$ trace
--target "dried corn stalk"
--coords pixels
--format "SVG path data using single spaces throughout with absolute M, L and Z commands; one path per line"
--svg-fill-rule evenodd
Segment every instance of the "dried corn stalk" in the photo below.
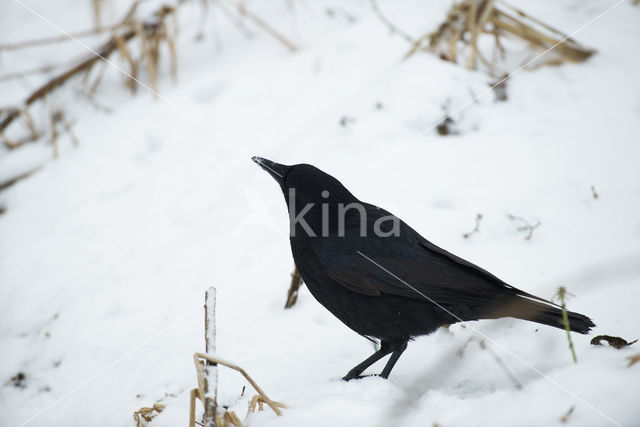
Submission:
M 499 62 L 505 59 L 504 40 L 525 42 L 533 59 L 525 62 L 528 67 L 538 67 L 542 65 L 554 65 L 566 62 L 579 62 L 584 61 L 594 54 L 595 50 L 587 48 L 560 31 L 502 1 L 498 3 L 494 0 L 464 0 L 451 8 L 445 20 L 436 31 L 427 34 L 415 42 L 405 58 L 409 57 L 418 51 L 426 51 L 434 53 L 445 60 L 457 63 L 463 61 L 468 69 L 477 69 L 479 60 L 494 75 L 501 75 L 506 70 L 499 70 Z M 493 38 L 493 51 L 492 60 L 488 60 L 484 53 L 479 48 L 479 41 L 485 35 Z
M 277 415 L 281 415 L 280 408 L 286 408 L 284 404 L 271 400 L 255 381 L 239 366 L 229 361 L 217 357 L 209 353 L 216 353 L 216 329 L 215 316 L 216 290 L 212 287 L 206 292 L 205 307 L 205 341 L 207 354 L 197 353 L 193 356 L 197 374 L 198 388 L 191 390 L 190 395 L 190 410 L 189 427 L 195 427 L 196 399 L 200 400 L 204 406 L 203 423 L 197 423 L 207 427 L 221 427 L 242 426 L 242 420 L 232 411 L 227 411 L 217 405 L 218 365 L 228 367 L 241 373 L 258 393 L 250 402 L 247 415 L 255 410 L 256 406 L 263 411 L 263 405 L 267 404 Z
M 119 24 L 113 27 L 112 35 L 105 43 L 93 50 L 89 56 L 75 65 L 57 75 L 39 87 L 28 96 L 20 107 L 10 109 L 0 110 L 0 139 L 8 149 L 12 149 L 24 143 L 35 140 L 41 134 L 30 129 L 30 136 L 16 141 L 11 141 L 3 134 L 9 125 L 21 116 L 27 117 L 28 108 L 35 103 L 43 99 L 74 77 L 84 75 L 83 81 L 89 85 L 89 92 L 93 93 L 100 82 L 106 68 L 106 60 L 117 50 L 129 65 L 129 73 L 127 84 L 133 91 L 139 82 L 138 77 L 142 61 L 146 67 L 152 87 L 157 92 L 157 82 L 161 43 L 166 43 L 170 54 L 172 76 L 175 80 L 177 67 L 175 38 L 177 33 L 177 27 L 174 19 L 169 23 L 169 18 L 176 13 L 175 7 L 166 5 L 162 6 L 149 18 L 145 20 L 136 19 L 135 14 L 139 1 L 135 1 Z M 142 46 L 139 59 L 135 58 L 128 45 L 129 41 L 140 36 Z M 55 121 L 50 117 L 50 123 L 52 135 L 52 141 L 55 145 L 57 134 L 53 125 Z M 97 71 L 90 85 L 89 79 L 94 69 L 99 65 L 103 67 Z M 31 123 L 27 125 L 34 128 Z M 63 123 L 64 128 L 68 126 Z

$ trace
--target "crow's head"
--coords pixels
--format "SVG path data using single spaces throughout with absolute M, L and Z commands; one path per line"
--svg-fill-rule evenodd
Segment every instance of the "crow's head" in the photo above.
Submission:
M 278 183 L 288 204 L 292 195 L 299 207 L 301 204 L 314 203 L 320 204 L 325 203 L 349 203 L 357 200 L 338 180 L 314 166 L 307 164 L 300 164 L 288 166 L 276 163 L 270 160 L 255 156 L 251 159 L 258 164 L 272 176 Z

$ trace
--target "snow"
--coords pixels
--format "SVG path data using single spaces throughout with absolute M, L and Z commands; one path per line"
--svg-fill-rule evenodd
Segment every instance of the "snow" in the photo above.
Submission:
M 286 164 L 309 162 L 339 178 L 356 196 L 394 212 L 435 243 L 486 268 L 515 287 L 548 299 L 561 284 L 572 294 L 568 308 L 591 316 L 597 325 L 594 333 L 638 339 L 640 262 L 639 98 L 637 78 L 640 74 L 638 8 L 624 1 L 573 37 L 599 52 L 586 63 L 519 72 L 507 82 L 508 102 L 495 102 L 486 89 L 492 78 L 422 53 L 401 61 L 410 46 L 379 22 L 367 1 L 347 2 L 247 2 L 249 8 L 300 46 L 294 54 L 249 22 L 249 39 L 215 7 L 206 14 L 203 41 L 195 42 L 201 2 L 180 6 L 179 77 L 173 85 L 164 58 L 157 99 L 141 87 L 134 97 L 122 86 L 123 76 L 110 67 L 94 98 L 113 112 L 96 109 L 72 82 L 52 97 L 74 123 L 78 147 L 66 136 L 60 137 L 58 159 L 44 142 L 0 153 L 1 178 L 43 167 L 0 194 L 0 312 L 0 425 L 133 426 L 133 412 L 160 400 L 167 408 L 149 424 L 158 427 L 187 424 L 189 391 L 197 385 L 192 353 L 204 351 L 204 291 L 217 287 L 217 353 L 244 368 L 272 399 L 289 405 L 280 418 L 268 410 L 249 415 L 249 426 L 354 425 L 443 426 L 516 426 L 555 425 L 573 407 L 567 426 L 638 425 L 639 366 L 627 367 L 627 358 L 640 350 L 590 346 L 590 336 L 572 335 L 579 363 L 572 362 L 564 331 L 513 319 L 487 320 L 452 327 L 412 341 L 388 380 L 372 377 L 346 383 L 339 378 L 373 351 L 373 346 L 337 321 L 303 288 L 293 309 L 283 309 L 293 263 L 288 245 L 286 208 L 278 187 L 250 158 L 255 154 Z M 603 0 L 533 2 L 509 2 L 569 34 L 616 3 Z M 434 29 L 450 7 L 450 1 L 423 2 L 379 2 L 382 11 L 414 38 Z M 72 42 L 26 50 L 0 52 L 0 75 L 85 55 L 82 47 Z M 0 15 L 0 37 L 4 44 L 59 33 L 14 1 L 3 2 Z M 66 31 L 82 30 L 91 24 L 89 2 L 29 0 L 23 3 Z M 219 401 L 244 416 L 253 392 L 240 374 L 220 367 Z M 0 106 L 13 106 L 42 80 L 37 77 L 0 84 Z M 457 134 L 443 137 L 430 127 L 443 116 L 444 105 L 452 111 L 470 104 L 453 115 Z M 529 241 L 508 214 L 542 222 Z M 105 14 L 112 23 L 127 9 L 127 1 L 111 1 Z M 495 359 L 494 352 L 523 387 L 519 390 Z M 474 226 L 476 213 L 483 213 L 479 233 L 463 238 Z M 10 379 L 19 372 L 25 373 L 24 388 L 12 386 Z M 493 340 L 481 349 L 475 329 Z M 35 107 L 34 118 L 43 121 L 45 108 Z M 102 39 L 96 36 L 82 41 L 92 47 Z M 115 64 L 126 69 L 126 63 L 114 56 Z M 383 361 L 366 372 L 380 372 Z

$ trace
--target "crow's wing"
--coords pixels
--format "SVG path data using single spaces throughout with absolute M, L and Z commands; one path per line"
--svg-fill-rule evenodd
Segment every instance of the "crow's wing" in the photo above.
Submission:
M 523 297 L 550 304 L 545 300 L 534 296 L 511 286 L 487 271 L 434 245 L 403 223 L 402 231 L 399 237 L 376 238 L 344 237 L 332 239 L 317 239 L 312 246 L 316 267 L 333 280 L 350 290 L 364 295 L 375 296 L 386 294 L 396 295 L 414 299 L 432 300 L 440 304 L 485 304 L 491 301 L 498 303 L 505 298 Z

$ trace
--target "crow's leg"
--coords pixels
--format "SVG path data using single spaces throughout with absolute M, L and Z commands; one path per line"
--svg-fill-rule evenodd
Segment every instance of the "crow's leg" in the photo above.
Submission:
M 393 342 L 393 351 L 390 358 L 387 363 L 380 375 L 380 377 L 387 379 L 391 371 L 403 352 L 404 352 L 407 346 L 407 341 L 402 341 L 398 342 Z
M 373 354 L 365 360 L 359 364 L 349 371 L 345 377 L 343 377 L 343 380 L 348 381 L 352 379 L 360 378 L 360 374 L 371 365 L 373 364 L 388 354 L 395 350 L 392 342 L 386 341 L 382 341 L 380 349 Z M 406 342 L 405 345 L 406 348 Z

